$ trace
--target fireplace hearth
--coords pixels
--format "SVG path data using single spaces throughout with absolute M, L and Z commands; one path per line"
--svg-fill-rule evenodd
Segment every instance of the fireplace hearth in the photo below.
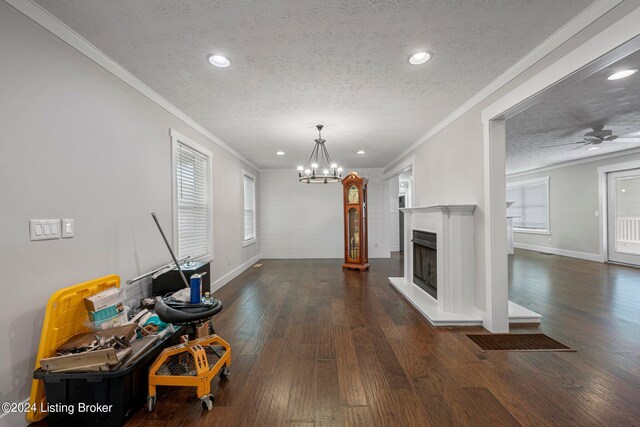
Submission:
M 437 300 L 437 234 L 419 230 L 413 230 L 413 236 L 412 240 L 413 246 L 413 283 L 422 289 Z

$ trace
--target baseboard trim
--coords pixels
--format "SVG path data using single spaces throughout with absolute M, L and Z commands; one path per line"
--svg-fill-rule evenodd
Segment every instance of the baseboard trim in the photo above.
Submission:
M 574 258 L 582 259 L 597 262 L 602 262 L 600 255 L 596 254 L 583 252 L 567 250 L 557 248 L 534 245 L 522 243 L 514 243 L 515 248 L 523 249 L 533 251 L 549 253 L 556 255 L 564 256 Z
M 0 417 L 0 427 L 7 427 L 26 426 L 30 423 L 26 420 L 24 412 L 4 412 Z M 18 404 L 23 406 L 29 404 L 29 398 L 28 398 Z
M 250 259 L 215 281 L 211 282 L 210 285 L 211 293 L 215 292 L 249 268 L 258 261 L 263 258 L 262 253 L 258 254 Z

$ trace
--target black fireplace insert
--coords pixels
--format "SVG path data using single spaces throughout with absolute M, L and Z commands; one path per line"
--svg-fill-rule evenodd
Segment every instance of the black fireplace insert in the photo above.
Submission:
M 413 230 L 413 282 L 437 300 L 437 237 L 435 233 L 417 230 Z

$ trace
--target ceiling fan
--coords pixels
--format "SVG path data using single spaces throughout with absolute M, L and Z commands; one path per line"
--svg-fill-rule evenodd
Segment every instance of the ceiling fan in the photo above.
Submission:
M 575 142 L 544 146 L 542 148 L 558 147 L 559 146 L 572 145 L 581 144 L 573 149 L 575 149 L 587 146 L 597 146 L 605 142 L 610 142 L 616 140 L 623 140 L 626 142 L 640 142 L 640 138 L 633 136 L 629 136 L 629 137 L 614 135 L 612 130 L 608 129 L 604 129 L 604 125 L 598 125 L 600 126 L 593 127 L 591 132 L 584 133 L 583 140 Z

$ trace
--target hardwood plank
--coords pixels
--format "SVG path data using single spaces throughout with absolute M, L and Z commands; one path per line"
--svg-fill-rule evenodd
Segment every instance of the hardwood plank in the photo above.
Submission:
M 351 336 L 351 331 L 348 326 L 345 325 L 334 328 L 334 335 L 337 358 L 336 362 L 338 373 L 338 378 L 341 402 L 345 405 L 352 406 L 366 405 L 367 401 L 365 393 L 355 348 Z
M 316 362 L 317 344 L 298 344 L 290 346 L 288 350 L 295 352 L 296 356 L 295 362 L 290 367 L 292 371 L 292 376 L 287 407 L 287 421 L 315 421 L 316 376 Z
M 344 419 L 344 427 L 367 427 L 375 425 L 372 417 L 370 408 L 367 406 L 353 406 L 351 407 L 346 407 L 343 409 Z
M 316 408 L 315 417 L 315 422 L 316 426 L 342 426 L 342 409 L 339 390 L 337 364 L 335 359 L 319 359 L 316 363 L 316 391 L 315 404 Z
M 462 389 L 477 410 L 474 414 L 470 424 L 473 425 L 489 425 L 512 426 L 520 426 L 520 424 L 505 408 L 494 396 L 487 388 L 481 387 L 466 387 Z
M 482 328 L 434 328 L 390 287 L 386 277 L 402 275 L 402 259 L 396 255 L 390 259 L 372 260 L 369 272 L 342 271 L 340 260 L 264 260 L 262 269 L 249 269 L 215 293 L 226 307 L 215 319 L 216 331 L 232 344 L 232 376 L 226 381 L 215 380 L 211 387 L 217 398 L 212 412 L 203 412 L 193 389 L 161 387 L 156 408 L 151 414 L 141 407 L 127 425 L 136 426 L 300 426 L 343 425 L 347 426 L 492 425 L 554 426 L 559 425 L 639 425 L 640 416 L 640 305 L 640 270 L 518 250 L 510 259 L 510 299 L 545 315 L 539 330 L 578 350 L 574 353 L 500 353 L 480 351 L 465 335 Z M 529 332 L 533 329 L 513 326 L 512 332 Z

